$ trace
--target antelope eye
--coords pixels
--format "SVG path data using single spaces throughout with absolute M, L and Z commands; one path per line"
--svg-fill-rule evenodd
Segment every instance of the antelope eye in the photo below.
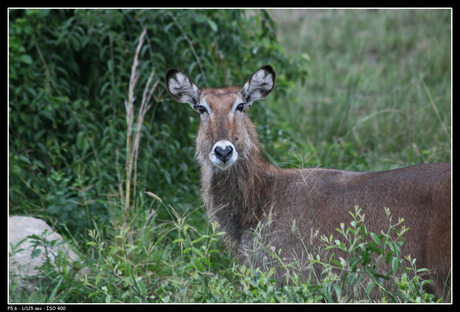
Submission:
M 239 104 L 236 108 L 236 110 L 243 112 L 244 112 L 244 107 L 245 109 L 244 103 Z
M 201 105 L 197 107 L 198 111 L 200 112 L 200 114 L 206 113 L 208 112 L 206 108 L 203 106 Z

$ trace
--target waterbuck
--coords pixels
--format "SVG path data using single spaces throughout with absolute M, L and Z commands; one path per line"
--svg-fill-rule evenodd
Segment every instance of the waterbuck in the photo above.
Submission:
M 417 268 L 424 267 L 430 269 L 429 278 L 434 281 L 430 291 L 445 298 L 450 285 L 451 253 L 451 165 L 447 163 L 418 165 L 389 171 L 363 173 L 321 168 L 281 169 L 263 160 L 256 130 L 246 113 L 254 101 L 264 98 L 273 90 L 275 83 L 275 71 L 267 64 L 255 72 L 242 88 L 236 87 L 199 90 L 187 76 L 175 69 L 169 69 L 166 74 L 167 90 L 176 101 L 189 104 L 200 116 L 201 120 L 196 141 L 196 157 L 201 167 L 201 183 L 202 197 L 211 221 L 218 223 L 220 230 L 226 232 L 225 241 L 242 261 L 253 267 L 265 268 L 271 260 L 270 253 L 274 253 L 287 263 L 295 260 L 297 271 L 304 279 L 311 275 L 311 270 L 302 270 L 308 263 L 306 254 L 318 251 L 321 244 L 318 234 L 338 236 L 337 228 L 344 222 L 347 228 L 352 220 L 349 211 L 355 211 L 355 206 L 359 206 L 365 216 L 366 226 L 369 231 L 379 234 L 388 229 L 390 223 L 383 207 L 389 208 L 394 220 L 405 218 L 404 225 L 410 229 L 403 236 L 405 243 L 401 248 L 402 254 L 416 258 Z M 282 281 L 287 271 L 278 264 L 275 268 L 277 278 Z M 335 257 L 346 257 L 345 253 L 338 250 Z

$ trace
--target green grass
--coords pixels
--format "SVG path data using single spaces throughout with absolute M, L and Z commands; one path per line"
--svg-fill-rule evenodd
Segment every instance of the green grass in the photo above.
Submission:
M 305 86 L 299 86 L 290 92 L 290 101 L 282 103 L 269 103 L 276 113 L 273 117 L 281 126 L 297 146 L 298 151 L 310 162 L 306 165 L 358 171 L 384 170 L 424 163 L 450 162 L 451 145 L 451 43 L 450 10 L 273 10 L 272 15 L 276 21 L 278 41 L 290 53 L 307 53 L 310 59 L 311 70 Z M 281 162 L 290 160 L 277 155 Z
M 305 166 L 331 168 L 359 171 L 387 170 L 417 164 L 451 161 L 451 10 L 273 10 L 271 14 L 275 21 L 278 40 L 287 53 L 304 53 L 310 64 L 310 72 L 304 85 L 298 84 L 285 98 L 274 101 L 274 95 L 255 105 L 248 113 L 256 123 L 267 158 L 283 167 L 296 166 L 301 158 Z M 124 189 L 129 188 L 126 181 L 113 189 L 119 189 L 118 196 L 112 196 L 106 202 L 112 212 L 112 228 L 100 228 L 97 223 L 88 241 L 68 236 L 83 254 L 84 262 L 74 264 L 70 271 L 63 265 L 56 267 L 44 266 L 38 289 L 23 292 L 13 284 L 10 288 L 9 302 L 68 302 L 89 303 L 114 302 L 302 302 L 366 300 L 366 296 L 359 298 L 346 297 L 336 291 L 342 277 L 330 269 L 338 264 L 326 259 L 320 259 L 329 275 L 320 285 L 304 284 L 293 277 L 291 287 L 274 288 L 270 272 L 253 272 L 235 262 L 224 248 L 214 227 L 205 225 L 204 209 L 199 202 L 168 203 L 148 196 L 144 191 L 137 191 L 134 208 L 125 209 Z M 398 301 L 434 301 L 420 289 L 422 282 L 413 276 L 413 271 L 398 271 L 392 293 Z M 349 285 L 368 291 L 370 284 L 361 285 L 359 277 L 344 269 Z M 363 238 L 343 235 L 344 244 L 348 246 Z M 194 206 L 191 210 L 175 209 L 176 205 Z M 91 271 L 86 276 L 79 271 L 83 266 Z M 168 215 L 172 221 L 164 221 L 159 215 Z M 170 194 L 157 194 L 163 199 Z M 380 248 L 396 248 L 390 244 Z M 370 253 L 374 251 L 372 246 L 366 247 Z M 385 300 L 392 301 L 388 293 Z M 357 213 L 357 225 L 361 222 Z

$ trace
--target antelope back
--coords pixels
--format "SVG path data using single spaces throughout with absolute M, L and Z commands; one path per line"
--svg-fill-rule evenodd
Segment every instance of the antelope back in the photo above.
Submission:
M 229 88 L 209 89 L 200 90 L 187 76 L 175 69 L 167 70 L 166 79 L 167 90 L 176 101 L 189 104 L 196 112 L 200 113 L 201 122 L 197 140 L 197 157 L 201 165 L 206 165 L 210 168 L 225 170 L 237 162 L 239 158 L 247 158 L 255 152 L 257 136 L 253 125 L 245 115 L 245 111 L 251 107 L 254 101 L 264 98 L 272 91 L 275 84 L 275 72 L 271 66 L 266 65 L 255 72 L 242 88 L 233 87 Z

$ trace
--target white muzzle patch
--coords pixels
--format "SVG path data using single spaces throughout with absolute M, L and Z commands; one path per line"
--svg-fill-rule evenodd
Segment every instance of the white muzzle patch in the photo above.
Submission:
M 209 153 L 209 157 L 212 163 L 220 169 L 225 170 L 233 164 L 238 158 L 238 154 L 233 144 L 227 140 L 223 140 L 216 143 L 213 147 L 211 153 Z

